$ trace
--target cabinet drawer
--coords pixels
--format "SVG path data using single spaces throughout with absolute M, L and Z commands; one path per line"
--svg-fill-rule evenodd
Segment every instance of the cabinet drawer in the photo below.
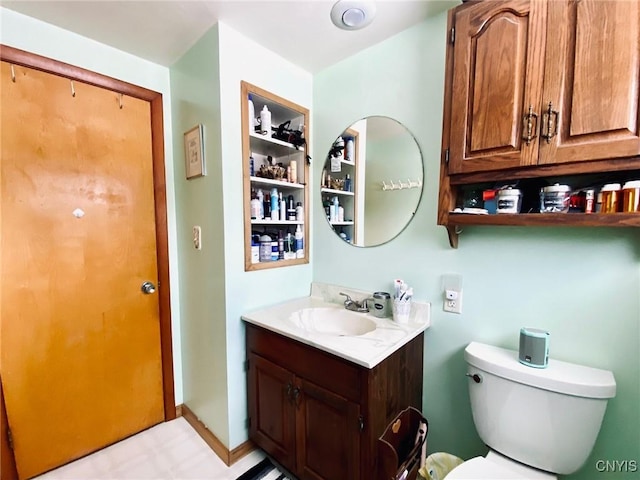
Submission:
M 247 351 L 261 355 L 293 373 L 348 399 L 360 403 L 361 395 L 361 374 L 363 368 L 313 347 L 269 331 L 251 324 L 247 324 Z

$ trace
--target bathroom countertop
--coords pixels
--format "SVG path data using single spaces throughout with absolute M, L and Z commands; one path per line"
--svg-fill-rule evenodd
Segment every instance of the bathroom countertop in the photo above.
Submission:
M 390 318 L 379 318 L 367 313 L 359 313 L 355 315 L 362 315 L 376 323 L 376 329 L 363 335 L 353 336 L 341 336 L 310 331 L 296 326 L 290 319 L 295 312 L 308 308 L 330 308 L 343 309 L 343 304 L 334 302 L 326 296 L 318 295 L 318 289 L 312 287 L 312 295 L 291 300 L 243 314 L 242 319 L 247 322 L 256 325 L 327 352 L 367 368 L 372 368 L 417 336 L 430 326 L 430 303 L 413 301 L 409 322 L 405 324 L 396 323 Z M 365 298 L 356 291 L 343 288 L 338 289 L 357 299 Z

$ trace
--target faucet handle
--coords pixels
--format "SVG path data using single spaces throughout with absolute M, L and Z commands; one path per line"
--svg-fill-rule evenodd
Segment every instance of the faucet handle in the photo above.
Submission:
M 349 295 L 341 292 L 339 294 L 346 297 L 345 301 L 344 302 L 345 304 L 350 303 L 354 302 L 353 301 Z

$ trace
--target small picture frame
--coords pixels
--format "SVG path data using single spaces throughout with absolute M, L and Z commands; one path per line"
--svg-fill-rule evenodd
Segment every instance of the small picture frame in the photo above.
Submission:
M 186 178 L 190 179 L 206 175 L 205 166 L 203 132 L 203 125 L 199 124 L 188 131 L 184 133 L 185 163 Z

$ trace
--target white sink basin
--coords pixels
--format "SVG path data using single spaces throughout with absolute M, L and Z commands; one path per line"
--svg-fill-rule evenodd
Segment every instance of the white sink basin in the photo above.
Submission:
M 310 333 L 316 333 L 340 336 L 359 336 L 370 332 L 376 329 L 376 323 L 361 313 L 352 312 L 342 308 L 320 307 L 318 308 L 306 308 L 293 312 L 289 319 L 295 326 Z

